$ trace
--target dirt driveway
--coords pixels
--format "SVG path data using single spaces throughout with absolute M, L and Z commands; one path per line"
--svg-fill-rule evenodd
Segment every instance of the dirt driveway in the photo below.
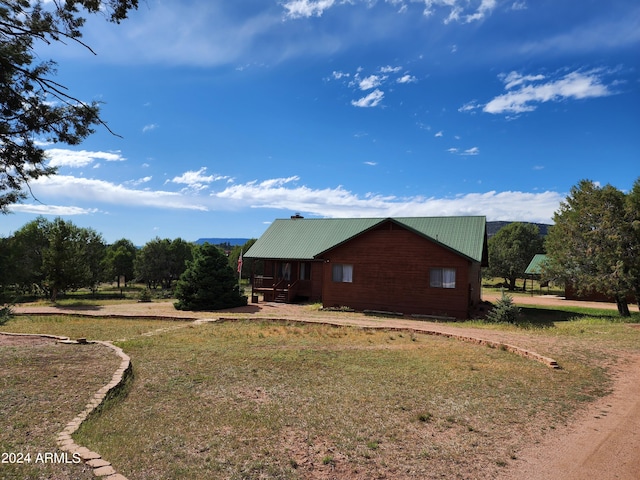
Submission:
M 519 459 L 504 473 L 503 480 L 607 480 L 611 479 L 630 480 L 640 480 L 640 355 L 627 354 L 621 358 L 614 374 L 613 393 L 600 399 L 591 405 L 566 427 L 558 429 L 546 437 L 541 444 L 533 446 L 519 453 Z M 559 297 L 547 296 L 515 297 L 516 303 L 541 306 L 572 305 L 617 310 L 616 305 L 611 303 L 570 301 Z M 485 295 L 485 300 L 492 301 L 499 297 Z M 630 305 L 630 311 L 638 311 L 638 305 Z
M 607 480 L 611 479 L 630 480 L 640 480 L 640 355 L 627 353 L 622 356 L 616 368 L 612 393 L 592 404 L 566 427 L 558 428 L 544 438 L 541 443 L 519 452 L 518 459 L 505 468 L 501 477 L 505 480 L 579 480 L 588 479 Z M 171 303 L 157 303 L 118 304 L 105 307 L 83 308 L 33 307 L 19 307 L 15 309 L 17 313 L 34 314 L 77 314 L 103 316 L 137 316 L 205 321 L 225 317 L 233 318 L 242 317 L 290 319 L 317 322 L 364 326 L 420 328 L 454 332 L 461 335 L 479 336 L 491 341 L 507 342 L 516 345 L 529 339 L 524 335 L 450 326 L 445 324 L 392 318 L 368 317 L 361 314 L 319 312 L 301 306 L 270 303 L 251 304 L 241 308 L 218 312 L 176 312 Z M 530 305 L 566 305 L 575 303 L 556 297 L 544 296 L 514 297 L 516 303 Z M 575 302 L 579 305 L 615 309 L 615 304 Z M 485 300 L 494 301 L 498 296 L 484 295 Z M 638 311 L 637 306 L 630 306 L 632 311 Z

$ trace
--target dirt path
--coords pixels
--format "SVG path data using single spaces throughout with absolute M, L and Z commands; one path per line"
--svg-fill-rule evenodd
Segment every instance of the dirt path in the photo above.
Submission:
M 533 446 L 519 453 L 518 459 L 501 478 L 505 480 L 583 480 L 587 479 L 600 480 L 618 479 L 623 480 L 640 480 L 640 355 L 627 358 L 624 365 L 620 365 L 615 375 L 615 383 L 613 393 L 598 400 L 566 427 L 558 429 L 544 439 L 540 445 Z
M 592 404 L 566 427 L 558 428 L 544 438 L 542 442 L 519 452 L 518 458 L 503 471 L 502 480 L 581 480 L 585 479 L 604 480 L 640 480 L 640 354 L 623 353 L 616 368 L 612 393 Z M 444 324 L 391 318 L 369 317 L 360 314 L 316 312 L 296 305 L 263 303 L 221 312 L 177 312 L 170 303 L 152 303 L 148 304 L 123 304 L 87 309 L 47 307 L 19 307 L 15 309 L 17 313 L 35 314 L 78 314 L 102 316 L 140 316 L 205 321 L 225 317 L 233 318 L 242 317 L 293 319 L 349 325 L 401 327 L 413 328 L 418 327 L 454 332 L 460 335 L 474 335 L 493 341 L 505 342 L 526 347 L 530 338 L 525 334 L 456 327 Z M 516 303 L 530 305 L 559 305 L 576 304 L 586 306 L 585 302 L 573 302 L 554 297 L 545 296 L 541 297 L 514 297 Z M 595 303 L 587 305 L 596 308 L 616 308 L 614 304 Z M 485 295 L 485 300 L 494 301 L 498 296 Z M 632 311 L 637 311 L 637 306 L 631 306 Z
M 613 393 L 596 401 L 574 419 L 568 426 L 557 429 L 540 443 L 520 452 L 517 460 L 504 473 L 501 480 L 611 480 L 640 480 L 640 355 L 622 354 L 614 374 Z M 616 305 L 611 303 L 571 301 L 549 296 L 515 297 L 516 304 L 549 306 L 558 305 L 578 305 L 592 308 L 617 309 Z M 485 300 L 494 301 L 500 296 L 485 296 Z M 638 311 L 638 305 L 630 305 L 630 311 Z

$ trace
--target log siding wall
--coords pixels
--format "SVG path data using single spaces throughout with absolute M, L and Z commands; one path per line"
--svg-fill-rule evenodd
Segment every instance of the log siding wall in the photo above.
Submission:
M 413 314 L 438 315 L 468 318 L 470 303 L 480 300 L 479 266 L 441 246 L 395 224 L 389 223 L 380 228 L 367 232 L 323 254 L 324 272 L 323 305 L 328 308 L 345 306 L 360 310 L 370 309 Z M 454 289 L 430 287 L 429 268 L 456 268 L 456 285 Z M 332 282 L 332 264 L 353 264 L 353 283 Z

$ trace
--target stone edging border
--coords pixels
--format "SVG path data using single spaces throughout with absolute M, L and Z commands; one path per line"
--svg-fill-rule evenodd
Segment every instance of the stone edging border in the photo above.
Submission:
M 111 392 L 115 392 L 132 373 L 132 368 L 130 357 L 124 353 L 122 349 L 106 341 L 93 341 L 83 342 L 73 341 L 68 337 L 43 334 L 31 334 L 0 332 L 4 335 L 15 336 L 34 336 L 53 339 L 59 342 L 68 344 L 91 343 L 101 344 L 113 350 L 121 359 L 120 365 L 111 378 L 110 382 L 96 392 L 83 411 L 67 424 L 64 430 L 57 435 L 57 445 L 59 449 L 79 456 L 85 464 L 93 469 L 93 474 L 106 480 L 127 480 L 127 477 L 117 473 L 110 463 L 101 457 L 101 455 L 75 443 L 71 436 L 78 430 L 80 426 L 105 400 Z
M 101 455 L 75 443 L 71 436 L 78 430 L 80 426 L 105 400 L 110 393 L 121 387 L 124 382 L 132 373 L 132 364 L 129 356 L 124 353 L 122 349 L 106 341 L 85 341 L 81 343 L 95 343 L 103 345 L 113 350 L 121 359 L 120 365 L 113 375 L 111 381 L 96 392 L 83 411 L 67 424 L 64 430 L 57 435 L 57 444 L 60 450 L 79 455 L 83 462 L 92 468 L 95 476 L 101 477 L 105 480 L 129 480 L 124 476 L 117 473 L 110 463 L 101 457 Z M 399 331 L 424 334 L 444 337 L 506 351 L 541 363 L 553 369 L 561 369 L 556 360 L 517 346 L 489 340 L 434 330 L 406 327 L 376 326 L 361 326 L 328 322 L 318 322 L 305 320 L 269 318 L 251 318 L 252 321 L 287 322 L 296 322 L 325 325 L 336 327 L 345 326 L 366 329 Z M 78 344 L 82 342 L 70 340 L 70 337 L 42 334 L 31 334 L 0 332 L 5 335 L 22 336 L 35 336 L 54 339 L 62 343 Z M 244 321 L 248 318 L 220 317 L 214 320 L 201 319 L 189 322 L 197 324 L 208 323 Z

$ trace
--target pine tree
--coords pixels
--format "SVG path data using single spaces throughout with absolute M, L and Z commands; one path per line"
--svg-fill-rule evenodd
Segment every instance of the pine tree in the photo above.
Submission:
M 32 0 L 3 0 L 0 4 L 0 213 L 8 213 L 10 204 L 26 199 L 30 182 L 41 177 L 56 174 L 56 168 L 49 165 L 43 143 L 65 143 L 69 145 L 77 145 L 94 131 L 94 126 L 101 124 L 111 131 L 99 115 L 100 111 L 98 102 L 87 103 L 75 97 L 62 85 L 53 79 L 56 73 L 56 64 L 52 61 L 42 61 L 38 48 L 43 44 L 75 42 L 90 49 L 81 39 L 86 16 L 94 14 L 106 17 L 109 21 L 117 23 L 127 18 L 129 11 L 137 9 L 138 0 L 58 0 L 52 1 Z
M 513 303 L 513 298 L 505 293 L 503 290 L 501 299 L 496 304 L 488 313 L 485 320 L 491 323 L 506 323 L 515 324 L 522 310 Z
M 175 308 L 181 310 L 216 310 L 247 305 L 247 297 L 240 294 L 237 277 L 233 269 L 229 266 L 228 261 L 224 254 L 215 246 L 206 243 L 195 250 L 193 260 L 189 262 L 187 268 L 177 283 Z

